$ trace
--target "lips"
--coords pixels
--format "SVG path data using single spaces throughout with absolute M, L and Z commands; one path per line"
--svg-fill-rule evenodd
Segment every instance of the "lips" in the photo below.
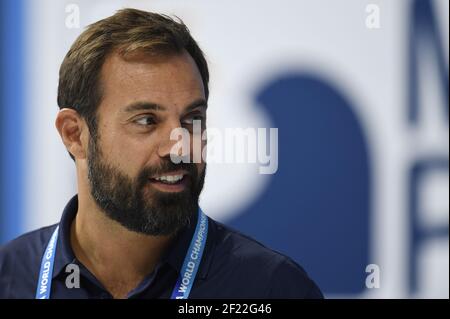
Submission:
M 163 175 L 159 177 L 153 178 L 156 180 L 164 183 L 173 184 L 179 182 L 182 178 L 183 180 L 184 175 L 180 174 L 178 175 Z
M 159 175 L 150 178 L 150 182 L 153 186 L 161 191 L 172 192 L 176 192 L 184 190 L 186 188 L 188 177 L 187 171 L 177 171 L 175 172 L 166 173 Z

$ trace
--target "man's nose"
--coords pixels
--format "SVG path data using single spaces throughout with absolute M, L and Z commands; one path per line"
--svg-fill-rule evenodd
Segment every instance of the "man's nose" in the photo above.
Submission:
M 180 142 L 174 136 L 178 137 L 180 140 L 180 134 L 173 134 L 171 133 L 175 133 L 182 132 L 183 129 L 179 120 L 173 120 L 164 127 L 159 138 L 160 140 L 158 148 L 158 156 L 162 158 L 169 157 L 174 159 L 178 159 L 182 160 L 186 157 L 189 157 L 189 141 L 184 140 Z M 171 140 L 171 135 L 173 136 Z M 184 147 L 179 147 L 182 145 Z

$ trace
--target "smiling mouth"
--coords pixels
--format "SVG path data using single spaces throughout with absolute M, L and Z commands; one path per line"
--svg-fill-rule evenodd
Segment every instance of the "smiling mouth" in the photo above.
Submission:
M 156 188 L 161 191 L 170 192 L 177 192 L 181 191 L 185 189 L 187 185 L 188 177 L 187 173 L 183 172 L 177 172 L 175 173 L 170 173 L 164 174 L 150 178 L 150 184 Z

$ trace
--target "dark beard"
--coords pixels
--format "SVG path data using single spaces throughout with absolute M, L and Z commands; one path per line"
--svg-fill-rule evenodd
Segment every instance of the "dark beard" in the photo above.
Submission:
M 206 169 L 199 175 L 196 165 L 192 163 L 185 163 L 175 164 L 169 158 L 164 160 L 160 166 L 145 168 L 139 173 L 136 179 L 131 178 L 121 172 L 116 168 L 106 163 L 97 144 L 98 135 L 89 141 L 88 160 L 88 176 L 92 195 L 97 204 L 107 216 L 131 231 L 153 236 L 170 235 L 187 225 L 198 211 L 198 199 L 203 187 Z M 174 193 L 161 192 L 154 189 L 150 194 L 148 185 L 150 177 L 181 169 L 186 170 L 188 174 L 188 184 L 184 191 Z

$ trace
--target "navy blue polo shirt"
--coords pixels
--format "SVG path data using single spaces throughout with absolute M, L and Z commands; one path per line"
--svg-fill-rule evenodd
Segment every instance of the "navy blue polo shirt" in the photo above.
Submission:
M 320 290 L 301 267 L 288 257 L 267 248 L 256 241 L 213 220 L 208 217 L 208 236 L 202 260 L 189 298 L 323 298 Z M 8 243 L 0 248 L 0 298 L 34 298 L 36 290 L 42 256 L 57 224 L 27 233 Z M 69 202 L 65 208 L 61 219 L 52 277 L 51 298 L 113 298 L 89 270 L 78 261 L 73 252 L 70 242 L 70 226 L 77 212 L 78 200 L 76 195 Z M 170 298 L 176 282 L 196 226 L 196 220 L 180 231 L 167 252 L 152 272 L 133 290 L 129 292 L 128 298 Z M 66 267 L 70 264 L 77 264 L 80 270 L 80 288 L 70 288 L 66 287 L 66 280 L 74 271 Z

